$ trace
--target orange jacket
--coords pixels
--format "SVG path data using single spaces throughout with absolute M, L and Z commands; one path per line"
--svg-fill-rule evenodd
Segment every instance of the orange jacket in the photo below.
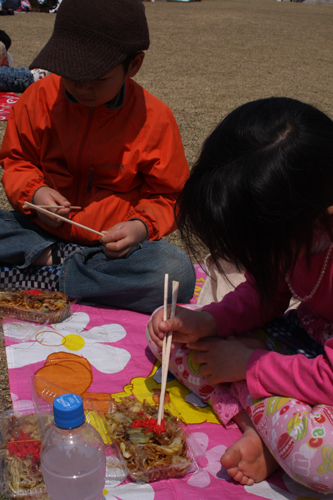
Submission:
M 81 211 L 69 214 L 72 220 L 99 231 L 107 230 L 116 223 L 138 217 L 148 225 L 150 241 L 159 239 L 175 229 L 173 206 L 189 174 L 189 170 L 175 118 L 167 106 L 132 80 L 127 78 L 124 104 L 118 109 L 111 109 L 104 105 L 94 108 L 71 102 L 66 96 L 62 79 L 56 75 L 51 75 L 30 86 L 11 110 L 0 154 L 0 163 L 4 169 L 2 182 L 12 208 L 23 213 L 22 206 L 25 201 L 31 202 L 35 191 L 42 186 L 48 186 L 58 191 L 74 205 L 83 207 Z M 24 210 L 35 223 L 62 239 L 88 245 L 96 242 L 100 236 L 64 222 L 58 229 L 43 224 L 35 213 Z

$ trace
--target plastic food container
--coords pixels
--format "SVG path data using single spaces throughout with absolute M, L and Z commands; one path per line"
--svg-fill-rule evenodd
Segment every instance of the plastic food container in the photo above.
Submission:
M 24 411 L 16 411 L 10 410 L 3 412 L 0 417 L 0 493 L 6 498 L 28 498 L 29 500 L 33 498 L 48 498 L 41 469 L 40 458 L 40 453 L 41 437 L 36 416 L 31 409 Z M 51 422 L 51 416 L 49 418 Z
M 120 398 L 114 398 L 114 402 L 110 403 L 108 413 L 104 415 L 107 426 L 107 433 L 117 444 L 126 462 L 129 477 L 136 482 L 152 482 L 163 479 L 180 478 L 187 474 L 196 472 L 199 468 L 197 458 L 200 454 L 199 446 L 192 437 L 187 427 L 182 420 L 178 411 L 172 403 L 166 403 L 164 416 L 160 428 L 157 424 L 158 406 L 153 399 L 153 394 L 147 394 L 139 397 L 131 396 Z
M 10 318 L 44 324 L 57 323 L 62 321 L 68 317 L 71 313 L 70 303 L 68 298 L 60 292 L 52 292 L 37 290 L 17 291 L 13 289 L 0 290 L 0 316 L 4 318 Z

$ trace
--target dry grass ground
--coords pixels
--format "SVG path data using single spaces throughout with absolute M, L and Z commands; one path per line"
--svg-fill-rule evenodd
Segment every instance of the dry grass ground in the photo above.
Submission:
M 333 92 L 332 87 L 333 65 L 332 49 L 333 43 L 333 4 L 308 4 L 267 0 L 202 0 L 201 2 L 185 3 L 161 2 L 145 3 L 151 36 L 151 47 L 147 53 L 144 65 L 136 80 L 170 106 L 178 122 L 189 164 L 193 163 L 206 136 L 224 116 L 234 108 L 247 101 L 268 96 L 288 96 L 312 103 L 333 117 Z M 52 31 L 55 15 L 34 12 L 29 14 L 18 14 L 1 18 L 1 26 L 12 38 L 11 52 L 14 58 L 14 65 L 28 65 L 47 41 Z M 0 411 L 10 405 L 4 352 L 0 345 Z M 4 193 L 0 190 L 0 207 L 9 208 Z M 0 121 L 0 142 L 4 133 L 6 124 Z M 168 239 L 181 246 L 177 233 Z

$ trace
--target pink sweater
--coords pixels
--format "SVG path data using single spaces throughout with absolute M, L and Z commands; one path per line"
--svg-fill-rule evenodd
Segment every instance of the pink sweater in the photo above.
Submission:
M 313 405 L 320 404 L 333 405 L 333 252 L 332 252 L 324 275 L 320 285 L 313 297 L 307 301 L 300 304 L 298 308 L 298 314 L 303 327 L 313 339 L 324 346 L 326 355 L 320 355 L 313 359 L 309 359 L 300 354 L 288 356 L 273 352 L 262 350 L 257 350 L 252 354 L 247 367 L 246 379 L 250 393 L 253 398 L 267 397 L 277 395 L 295 398 Z M 239 285 L 236 289 L 225 296 L 221 302 L 208 305 L 203 308 L 214 316 L 217 324 L 219 336 L 223 337 L 233 334 L 243 334 L 254 328 L 262 326 L 273 318 L 281 317 L 288 307 L 291 295 L 285 280 L 281 280 L 278 290 L 274 308 L 261 312 L 260 302 L 251 277 L 246 275 L 247 281 Z M 311 266 L 308 270 L 305 258 L 299 257 L 291 279 L 291 285 L 294 291 L 302 298 L 310 294 L 316 284 L 322 270 L 327 250 L 311 257 Z

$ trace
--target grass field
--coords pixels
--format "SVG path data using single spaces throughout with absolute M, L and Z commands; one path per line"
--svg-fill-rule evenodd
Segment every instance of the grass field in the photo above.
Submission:
M 307 4 L 269 0 L 204 0 L 200 2 L 186 3 L 163 2 L 145 3 L 150 30 L 151 42 L 143 67 L 137 77 L 137 81 L 170 106 L 178 121 L 188 161 L 192 164 L 205 137 L 223 117 L 234 108 L 247 101 L 268 96 L 290 96 L 313 104 L 333 115 L 333 91 L 332 87 L 333 65 L 333 4 Z M 18 14 L 1 18 L 1 27 L 13 38 L 10 51 L 14 58 L 14 65 L 28 65 L 44 45 L 52 32 L 55 15 L 44 13 L 35 12 L 27 14 Z M 0 134 L 4 133 L 5 123 L 0 123 Z
M 178 122 L 189 165 L 193 163 L 206 136 L 226 114 L 239 105 L 247 101 L 268 96 L 286 96 L 296 98 L 315 105 L 333 117 L 333 90 L 332 86 L 333 68 L 333 4 L 307 4 L 291 2 L 277 2 L 273 0 L 202 0 L 201 2 L 185 3 L 163 2 L 145 3 L 151 38 L 151 43 L 142 69 L 135 79 L 171 107 Z M 12 42 L 10 52 L 14 58 L 14 65 L 28 65 L 47 41 L 52 31 L 55 15 L 37 12 L 1 17 L 0 27 L 10 35 Z M 5 354 L 0 347 L 0 410 L 10 406 Z M 0 190 L 0 207 L 9 209 L 4 193 Z M 5 130 L 6 122 L 0 122 L 0 142 Z M 181 246 L 177 233 L 168 239 Z

